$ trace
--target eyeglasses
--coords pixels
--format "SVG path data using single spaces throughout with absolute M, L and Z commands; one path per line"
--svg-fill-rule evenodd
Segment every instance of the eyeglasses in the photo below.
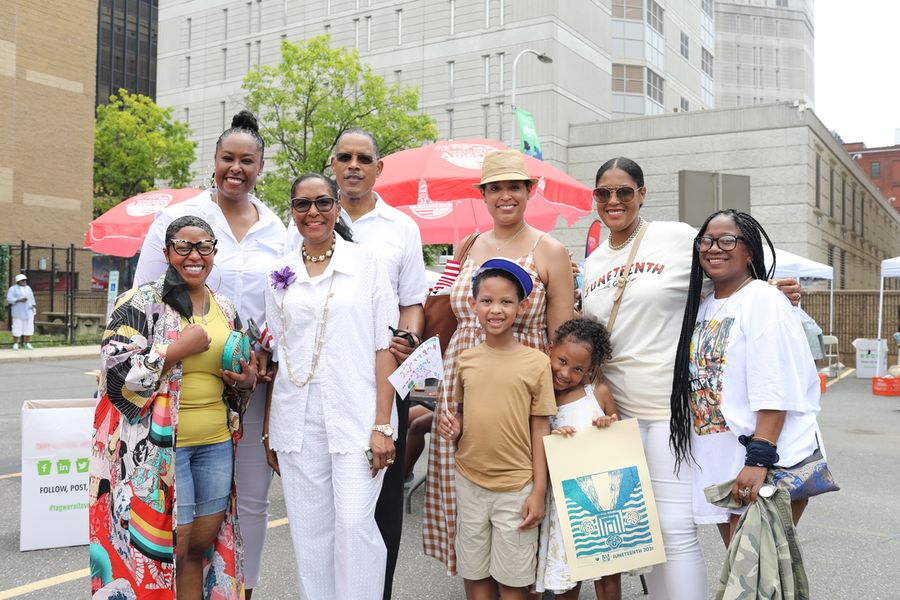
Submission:
M 734 250 L 737 244 L 738 240 L 745 240 L 744 236 L 738 236 L 730 234 L 726 234 L 715 238 L 708 236 L 702 236 L 695 238 L 694 243 L 695 249 L 700 252 L 705 252 L 710 250 L 715 243 L 720 250 L 728 252 Z
M 303 197 L 291 198 L 291 208 L 298 213 L 307 213 L 314 203 L 317 211 L 321 213 L 326 213 L 332 210 L 337 200 L 334 198 L 326 196 L 322 196 L 313 200 L 308 198 Z
M 593 196 L 596 202 L 601 204 L 605 204 L 609 202 L 614 194 L 620 202 L 625 203 L 631 202 L 634 199 L 636 192 L 644 188 L 633 188 L 629 186 L 623 186 L 616 188 L 599 187 L 593 190 Z
M 361 154 L 354 155 L 350 153 L 339 153 L 335 155 L 335 159 L 339 162 L 344 163 L 350 163 L 355 155 L 357 162 L 363 165 L 370 165 L 374 163 L 376 159 L 373 155 Z
M 192 242 L 185 240 L 174 239 L 169 241 L 169 245 L 175 253 L 181 256 L 189 256 L 195 248 L 200 256 L 207 256 L 213 254 L 218 240 L 201 240 L 197 242 Z

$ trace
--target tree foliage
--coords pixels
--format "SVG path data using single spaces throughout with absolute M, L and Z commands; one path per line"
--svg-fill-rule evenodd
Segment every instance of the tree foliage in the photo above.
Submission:
M 387 83 L 367 65 L 361 62 L 357 51 L 329 46 L 330 36 L 324 35 L 296 44 L 283 40 L 281 47 L 282 62 L 274 66 L 260 66 L 248 72 L 244 81 L 248 107 L 260 117 L 262 136 L 275 153 L 270 152 L 266 162 L 275 164 L 257 185 L 258 194 L 273 208 L 286 210 L 290 184 L 297 176 L 306 172 L 325 172 L 334 145 L 342 132 L 354 127 L 363 127 L 375 135 L 382 156 L 436 139 L 438 134 L 434 120 L 419 111 L 419 93 L 417 88 Z
M 187 124 L 172 119 L 172 109 L 159 107 L 149 97 L 119 89 L 118 94 L 111 96 L 109 103 L 98 107 L 94 131 L 94 214 L 98 216 L 119 202 L 139 193 L 157 188 L 157 182 L 164 181 L 171 187 L 184 187 L 191 181 L 191 165 L 194 160 L 196 143 L 189 140 L 190 130 Z

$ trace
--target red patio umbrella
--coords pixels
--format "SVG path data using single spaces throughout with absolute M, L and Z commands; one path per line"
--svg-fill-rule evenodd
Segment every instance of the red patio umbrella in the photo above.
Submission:
M 97 253 L 122 257 L 131 257 L 139 250 L 157 212 L 168 206 L 182 202 L 199 194 L 202 190 L 195 188 L 166 189 L 144 192 L 121 202 L 99 217 L 91 222 L 85 236 L 84 247 L 92 250 Z

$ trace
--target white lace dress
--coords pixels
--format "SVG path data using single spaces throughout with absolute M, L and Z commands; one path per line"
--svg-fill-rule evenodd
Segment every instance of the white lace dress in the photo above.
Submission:
M 551 487 L 547 496 L 547 508 L 540 532 L 537 573 L 535 591 L 542 592 L 546 590 L 561 594 L 575 587 L 576 583 L 570 580 L 558 513 L 555 504 Z M 593 419 L 605 415 L 596 399 L 591 385 L 586 385 L 584 389 L 585 395 L 577 400 L 558 407 L 557 415 L 551 417 L 551 428 L 555 429 L 564 426 L 571 426 L 579 429 L 591 426 Z

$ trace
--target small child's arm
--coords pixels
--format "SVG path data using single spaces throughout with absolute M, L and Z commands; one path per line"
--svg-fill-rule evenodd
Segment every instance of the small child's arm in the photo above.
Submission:
M 616 403 L 608 386 L 604 382 L 599 382 L 594 385 L 594 394 L 605 416 L 594 419 L 592 423 L 595 427 L 602 428 L 608 427 L 613 423 L 618 421 L 618 411 Z
M 462 434 L 463 422 L 462 405 L 460 404 L 458 408 L 458 413 L 454 414 L 448 409 L 444 409 L 439 421 L 438 432 L 445 440 L 453 442 L 458 441 Z
M 549 417 L 531 415 L 530 420 L 530 431 L 532 444 L 533 488 L 523 507 L 522 514 L 523 520 L 517 528 L 521 530 L 531 529 L 539 525 L 544 516 L 545 500 L 548 484 L 548 470 L 542 438 L 550 433 Z

